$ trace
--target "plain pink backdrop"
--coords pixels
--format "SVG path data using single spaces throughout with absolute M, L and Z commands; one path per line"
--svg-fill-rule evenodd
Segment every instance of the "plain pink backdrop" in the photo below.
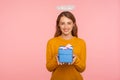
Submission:
M 47 71 L 45 66 L 46 58 L 46 44 L 49 39 L 53 37 L 55 30 L 55 24 L 56 18 L 61 11 L 57 11 L 56 7 L 62 5 L 74 5 L 75 9 L 71 11 L 75 16 L 76 18 L 79 31 L 79 37 L 83 38 L 86 42 L 87 48 L 87 65 L 86 70 L 81 74 L 83 75 L 85 80 L 120 80 L 120 31 L 120 4 L 119 0 L 42 0 L 10 0 L 0 0 L 0 80 L 49 80 L 51 75 L 51 73 Z

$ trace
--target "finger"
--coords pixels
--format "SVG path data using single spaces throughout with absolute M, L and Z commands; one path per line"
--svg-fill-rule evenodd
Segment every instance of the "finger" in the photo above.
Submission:
M 73 63 L 74 62 L 71 62 L 71 66 Z
M 72 55 L 75 56 L 75 54 Z
M 71 63 L 68 63 L 69 66 Z
M 58 61 L 58 57 L 56 56 L 57 63 L 59 64 Z
M 58 59 L 59 56 L 56 56 L 57 61 L 58 65 L 62 65 L 61 64 Z
M 70 63 L 67 64 L 70 65 Z
M 77 57 L 74 57 L 72 63 L 70 64 L 73 64 L 75 62 L 76 58 Z
M 75 57 L 74 53 L 73 55 L 73 59 Z
M 62 65 L 62 63 L 59 63 L 59 65 Z

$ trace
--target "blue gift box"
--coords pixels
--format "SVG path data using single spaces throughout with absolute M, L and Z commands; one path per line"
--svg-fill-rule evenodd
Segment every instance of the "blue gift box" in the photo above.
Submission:
M 73 61 L 73 51 L 72 47 L 71 47 L 64 49 L 64 47 L 60 47 L 58 51 L 59 61 L 59 62 L 70 63 Z

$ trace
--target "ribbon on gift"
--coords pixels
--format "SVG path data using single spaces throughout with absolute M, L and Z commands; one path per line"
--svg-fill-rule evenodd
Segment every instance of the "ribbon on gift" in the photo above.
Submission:
M 67 44 L 67 45 L 63 47 L 63 46 L 59 48 L 62 49 L 73 49 L 71 44 Z

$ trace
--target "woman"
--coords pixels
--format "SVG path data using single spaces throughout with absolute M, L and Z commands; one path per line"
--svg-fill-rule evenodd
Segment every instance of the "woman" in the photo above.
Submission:
M 67 11 L 64 11 L 60 13 L 57 18 L 56 25 L 56 31 L 54 37 L 55 38 L 50 39 L 47 44 L 46 55 L 46 66 L 48 70 L 48 71 L 52 72 L 51 80 L 83 80 L 83 78 L 81 74 L 79 73 L 81 73 L 85 70 L 86 64 L 86 45 L 84 40 L 80 38 L 78 38 L 77 31 L 77 29 L 76 20 L 74 16 L 71 12 Z M 59 62 L 58 51 L 59 47 L 62 46 L 66 46 L 67 44 L 71 44 L 73 47 L 73 60 L 71 64 L 63 63 Z

